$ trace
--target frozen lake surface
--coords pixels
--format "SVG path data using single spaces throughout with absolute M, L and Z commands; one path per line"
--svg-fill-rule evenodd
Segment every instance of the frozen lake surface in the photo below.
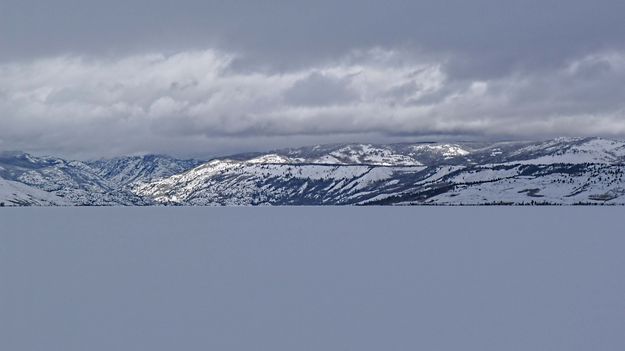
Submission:
M 120 350 L 269 350 L 273 351 L 328 350 L 567 350 L 625 350 L 625 234 L 622 207 L 489 207 L 333 208 L 0 208 L 0 350 L 20 351 L 25 350 L 101 351 Z

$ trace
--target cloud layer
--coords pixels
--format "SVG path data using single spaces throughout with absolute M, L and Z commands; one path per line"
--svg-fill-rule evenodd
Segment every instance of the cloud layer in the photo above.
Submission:
M 564 58 L 604 49 L 625 50 L 625 20 L 625 2 L 621 0 L 421 0 L 417 1 L 399 0 L 180 0 L 3 0 L 0 4 L 0 52 L 0 61 L 57 55 L 71 52 L 98 56 L 111 53 L 122 54 L 152 51 L 161 52 L 183 51 L 192 48 L 212 48 L 245 53 L 246 60 L 261 60 L 274 67 L 299 66 L 337 57 L 352 49 L 374 47 L 410 47 L 432 52 L 453 53 L 455 73 L 473 77 L 489 77 L 508 73 L 511 68 L 521 66 L 536 69 L 551 68 Z
M 162 152 L 184 155 L 198 155 L 317 142 L 354 140 L 366 136 L 375 139 L 445 135 L 482 138 L 531 138 L 561 135 L 582 135 L 625 136 L 625 53 L 621 51 L 603 51 L 563 60 L 551 69 L 517 70 L 491 78 L 478 79 L 456 74 L 458 58 L 420 56 L 408 51 L 372 49 L 352 52 L 336 60 L 278 71 L 236 65 L 245 56 L 214 50 L 180 52 L 172 55 L 156 54 L 134 55 L 108 59 L 67 55 L 45 59 L 0 64 L 0 149 L 18 149 L 92 157 L 131 153 Z

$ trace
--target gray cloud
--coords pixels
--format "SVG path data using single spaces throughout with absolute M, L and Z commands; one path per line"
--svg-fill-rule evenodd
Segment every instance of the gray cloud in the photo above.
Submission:
M 77 155 L 88 157 L 124 153 L 159 152 L 200 155 L 323 142 L 411 140 L 418 137 L 533 138 L 556 135 L 590 135 L 625 136 L 623 117 L 625 32 L 625 2 L 619 0 L 584 1 L 580 0 L 420 0 L 315 0 L 231 0 L 227 1 L 183 0 L 174 2 L 165 0 L 2 0 L 0 10 L 0 149 L 21 149 Z
M 264 66 L 279 70 L 299 68 L 336 58 L 358 48 L 395 47 L 449 56 L 451 61 L 449 76 L 483 79 L 506 75 L 515 70 L 536 70 L 557 68 L 566 59 L 585 55 L 596 51 L 625 49 L 625 24 L 621 17 L 625 10 L 625 2 L 618 0 L 473 0 L 423 0 L 417 1 L 395 0 L 268 0 L 264 1 L 248 0 L 213 1 L 201 0 L 116 0 L 102 1 L 68 0 L 4 0 L 0 5 L 0 56 L 3 61 L 71 53 L 94 55 L 123 55 L 152 51 L 169 53 L 209 47 L 244 53 L 240 65 Z
M 625 87 L 625 51 L 603 51 L 571 59 L 555 68 L 538 72 L 516 72 L 488 79 L 459 78 L 450 75 L 450 63 L 395 50 L 372 49 L 350 53 L 332 62 L 307 66 L 281 73 L 238 69 L 233 65 L 242 55 L 213 50 L 181 52 L 173 55 L 145 54 L 109 59 L 70 55 L 0 65 L 0 149 L 22 149 L 92 157 L 128 153 L 165 152 L 183 155 L 201 155 L 314 142 L 349 141 L 365 137 L 369 140 L 390 140 L 401 136 L 414 138 L 435 135 L 459 135 L 492 138 L 504 136 L 523 138 L 562 135 L 584 135 L 625 136 Z
M 327 105 L 342 104 L 352 102 L 357 99 L 357 94 L 349 88 L 350 77 L 338 77 L 325 75 L 318 72 L 314 72 L 295 82 L 292 87 L 285 91 L 284 96 L 287 102 L 291 104 L 304 106 Z

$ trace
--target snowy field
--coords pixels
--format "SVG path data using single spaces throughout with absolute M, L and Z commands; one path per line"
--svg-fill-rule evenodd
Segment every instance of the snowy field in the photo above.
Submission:
M 552 350 L 625 350 L 625 236 L 622 207 L 526 207 L 284 208 L 0 208 L 0 351 L 214 350 L 323 351 L 334 350 L 473 350 L 477 351 Z

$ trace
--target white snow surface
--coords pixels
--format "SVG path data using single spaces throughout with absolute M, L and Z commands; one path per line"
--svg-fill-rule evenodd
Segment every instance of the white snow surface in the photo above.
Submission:
M 566 163 L 571 164 L 594 163 L 599 163 L 606 164 L 618 162 L 625 157 L 625 142 L 600 138 L 587 139 L 577 138 L 559 138 L 551 141 L 530 146 L 521 149 L 511 155 L 512 156 L 527 154 L 534 152 L 548 153 L 550 154 L 519 161 L 512 161 L 508 163 L 523 164 L 545 164 Z
M 7 206 L 64 206 L 71 205 L 71 203 L 65 199 L 59 197 L 52 193 L 44 191 L 22 183 L 10 180 L 0 179 L 0 202 Z
M 458 145 L 454 144 L 424 144 L 418 145 L 413 146 L 414 151 L 420 151 L 418 152 L 427 151 L 431 151 L 439 154 L 445 157 L 465 156 L 471 153 L 469 151 L 464 149 Z
M 406 155 L 399 154 L 390 149 L 369 144 L 361 144 L 363 145 L 352 146 L 348 146 L 338 150 L 331 152 L 328 156 L 324 156 L 323 162 L 327 162 L 331 158 L 338 160 L 344 160 L 340 163 L 357 164 L 366 164 L 388 166 L 418 166 L 422 164 L 420 162 Z

